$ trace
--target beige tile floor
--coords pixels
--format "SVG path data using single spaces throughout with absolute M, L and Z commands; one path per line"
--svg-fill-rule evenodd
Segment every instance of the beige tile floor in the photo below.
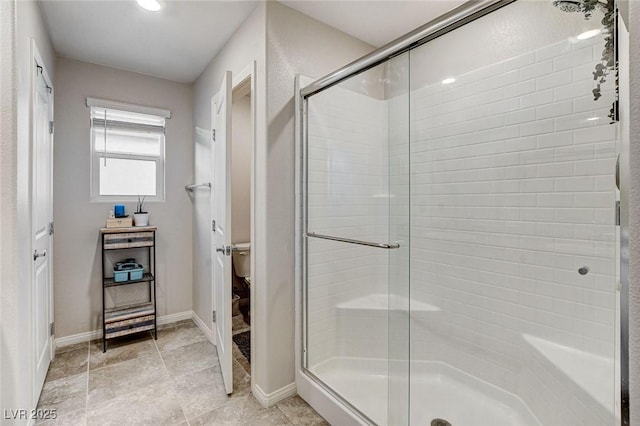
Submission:
M 56 409 L 57 418 L 42 423 L 48 425 L 250 425 L 329 425 L 297 395 L 269 408 L 263 408 L 250 392 L 250 366 L 238 349 L 234 347 L 234 393 L 228 397 L 224 390 L 215 348 L 191 320 L 173 324 L 158 331 L 158 340 L 154 340 L 149 333 L 110 342 L 108 352 L 103 354 L 101 340 L 59 348 L 49 370 L 39 402 L 38 409 Z

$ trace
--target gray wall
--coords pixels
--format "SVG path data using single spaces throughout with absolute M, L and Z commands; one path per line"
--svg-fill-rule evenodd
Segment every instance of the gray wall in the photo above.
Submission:
M 267 332 L 259 338 L 269 338 L 268 352 L 269 368 L 261 372 L 261 389 L 270 394 L 294 381 L 294 314 L 295 218 L 294 192 L 295 188 L 294 151 L 294 77 L 298 73 L 312 77 L 320 77 L 372 51 L 373 47 L 333 28 L 276 2 L 269 2 L 267 10 L 267 86 L 268 156 L 266 160 L 266 194 L 269 201 L 265 213 L 268 230 L 266 253 L 266 273 L 265 282 L 268 287 L 264 297 L 264 305 L 268 311 L 260 320 Z
M 31 303 L 31 201 L 30 178 L 31 170 L 30 137 L 31 81 L 33 69 L 31 55 L 31 38 L 35 42 L 51 78 L 55 78 L 54 52 L 37 5 L 34 1 L 3 1 L 0 7 L 1 55 L 0 65 L 2 102 L 1 116 L 2 134 L 0 145 L 0 221 L 1 225 L 0 288 L 0 322 L 1 326 L 0 343 L 0 390 L 1 394 L 0 409 L 35 408 L 35 403 L 32 386 L 32 376 Z
M 255 230 L 252 251 L 255 261 L 253 276 L 255 290 L 252 315 L 252 322 L 255 339 L 252 364 L 254 368 L 254 383 L 263 394 L 270 394 L 294 382 L 294 131 L 293 84 L 295 74 L 302 73 L 318 77 L 370 51 L 372 47 L 276 2 L 261 3 L 197 80 L 194 87 L 195 182 L 207 182 L 211 180 L 210 159 L 210 99 L 218 91 L 224 71 L 231 70 L 235 76 L 253 60 L 257 60 L 256 125 L 257 137 L 255 143 Z M 210 229 L 209 194 L 203 191 L 194 194 L 194 310 L 207 326 L 211 327 Z M 269 120 L 268 134 L 265 119 Z
M 231 159 L 232 163 L 231 178 L 232 191 L 231 196 L 232 204 L 231 208 L 232 222 L 232 232 L 231 236 L 233 244 L 250 242 L 251 220 L 250 222 L 251 194 L 252 138 L 251 126 L 252 122 L 251 111 L 251 98 L 247 96 L 238 97 L 234 94 L 232 109 L 232 148 Z
M 194 182 L 199 183 L 212 182 L 211 149 L 211 98 L 219 91 L 225 70 L 231 71 L 235 75 L 241 72 L 253 61 L 257 62 L 258 95 L 255 101 L 259 103 L 258 108 L 264 110 L 265 99 L 264 95 L 265 37 L 265 4 L 259 4 L 249 17 L 238 29 L 220 52 L 213 59 L 196 81 L 194 87 Z M 211 255 L 210 192 L 205 190 L 194 191 L 192 199 L 193 207 L 193 311 L 212 332 Z M 264 147 L 264 114 L 255 117 L 258 130 L 257 145 Z
M 165 202 L 147 202 L 151 225 L 158 226 L 157 241 L 157 306 L 159 316 L 192 311 L 192 207 L 184 185 L 191 183 L 193 171 L 192 123 L 193 119 L 193 87 L 190 85 L 59 57 L 57 64 L 55 107 L 56 119 L 54 158 L 54 219 L 56 226 L 54 242 L 55 259 L 54 264 L 56 338 L 100 329 L 101 311 L 101 256 L 98 228 L 103 227 L 109 210 L 113 209 L 113 202 L 90 202 L 90 176 L 89 109 L 84 105 L 87 96 L 169 109 L 173 117 L 166 122 L 165 160 Z M 125 203 L 130 214 L 135 208 L 135 203 Z

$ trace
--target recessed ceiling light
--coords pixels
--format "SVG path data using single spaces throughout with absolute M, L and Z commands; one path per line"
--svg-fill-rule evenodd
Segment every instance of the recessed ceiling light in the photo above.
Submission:
M 154 11 L 152 12 L 159 11 L 163 6 L 163 2 L 160 0 L 136 0 L 139 5 L 143 8 L 149 11 Z
M 456 81 L 457 80 L 453 77 L 451 77 L 444 79 L 442 82 L 442 84 L 450 84 Z
M 579 40 L 585 40 L 593 37 L 601 33 L 601 29 L 593 29 L 595 30 L 590 30 L 582 33 L 577 36 L 576 38 Z
M 595 121 L 599 119 L 601 117 L 589 117 L 591 118 L 587 118 L 586 121 Z

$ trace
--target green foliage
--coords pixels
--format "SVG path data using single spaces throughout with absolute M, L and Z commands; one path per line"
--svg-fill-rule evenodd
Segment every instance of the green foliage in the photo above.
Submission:
M 583 0 L 582 11 L 587 20 L 591 18 L 595 10 L 598 9 L 602 11 L 604 16 L 601 22 L 604 28 L 605 38 L 605 45 L 603 49 L 601 61 L 596 65 L 593 74 L 593 78 L 596 83 L 596 85 L 592 91 L 595 102 L 601 97 L 601 85 L 605 83 L 610 73 L 613 72 L 615 77 L 615 81 L 616 99 L 618 94 L 618 73 L 616 56 L 615 51 L 615 21 L 616 17 L 615 0 L 607 0 L 603 1 L 595 0 Z M 612 121 L 616 121 L 615 101 L 608 115 Z
M 144 206 L 144 203 L 146 196 L 142 196 L 142 198 L 141 199 L 139 194 L 135 213 L 147 213 L 143 210 Z

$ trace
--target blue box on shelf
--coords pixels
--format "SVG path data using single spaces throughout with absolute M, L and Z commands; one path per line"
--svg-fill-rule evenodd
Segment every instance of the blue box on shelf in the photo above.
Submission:
M 143 278 L 143 273 L 144 269 L 140 267 L 140 268 L 133 269 L 129 271 L 129 279 L 132 280 L 139 280 Z
M 140 264 L 133 262 L 118 262 L 114 268 L 114 282 L 123 282 L 128 281 L 139 280 L 143 278 L 144 271 L 144 267 Z
M 114 281 L 117 282 L 121 282 L 128 281 L 129 277 L 129 271 L 118 271 L 114 270 Z

